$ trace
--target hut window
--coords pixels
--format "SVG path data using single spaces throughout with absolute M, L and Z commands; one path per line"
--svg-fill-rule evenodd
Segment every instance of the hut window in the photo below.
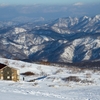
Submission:
M 2 69 L 1 71 L 1 75 L 3 73 Z
M 19 70 L 17 70 L 17 74 L 19 74 Z
M 10 79 L 10 76 L 7 76 L 7 79 Z
M 14 79 L 14 76 L 12 76 L 12 79 Z
M 1 76 L 1 79 L 3 79 L 3 76 Z

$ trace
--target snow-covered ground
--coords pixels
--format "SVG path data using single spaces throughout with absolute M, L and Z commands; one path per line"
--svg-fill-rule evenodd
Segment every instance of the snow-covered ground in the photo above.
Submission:
M 83 70 L 76 68 L 64 68 L 51 66 L 35 64 L 27 63 L 21 61 L 17 61 L 0 58 L 0 63 L 3 63 L 15 68 L 17 68 L 21 71 L 19 72 L 22 73 L 30 71 L 36 74 L 31 76 L 26 76 L 20 75 L 20 80 L 19 82 L 7 81 L 0 80 L 0 100 L 100 100 L 100 71 L 87 70 Z M 71 76 L 76 76 L 76 80 L 66 80 Z M 25 80 L 23 82 L 23 78 L 24 76 Z M 27 82 L 31 80 L 32 82 Z

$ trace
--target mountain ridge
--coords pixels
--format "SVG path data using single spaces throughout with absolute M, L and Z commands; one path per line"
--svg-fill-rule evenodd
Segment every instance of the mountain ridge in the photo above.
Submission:
M 100 59 L 100 15 L 97 15 L 93 17 L 84 16 L 80 18 L 75 18 L 77 17 L 71 18 L 73 17 L 60 18 L 48 23 L 47 22 L 44 24 L 39 24 L 41 25 L 34 23 L 36 24 L 30 23 L 32 24 L 26 23 L 22 24 L 14 23 L 13 25 L 13 21 L 10 25 L 11 28 L 9 30 L 9 25 L 6 26 L 6 31 L 2 31 L 3 29 L 5 30 L 5 27 L 3 25 L 0 29 L 0 40 L 1 38 L 0 44 L 1 48 L 0 49 L 0 56 L 3 57 L 14 59 L 18 59 L 28 61 L 39 61 L 44 60 L 42 61 L 57 62 L 68 62 L 72 63 L 75 62 L 79 62 L 87 60 L 87 61 L 96 60 Z

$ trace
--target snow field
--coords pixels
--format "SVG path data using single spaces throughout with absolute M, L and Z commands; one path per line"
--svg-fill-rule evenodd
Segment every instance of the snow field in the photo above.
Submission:
M 20 75 L 20 81 L 18 82 L 8 81 L 0 80 L 0 100 L 38 100 L 99 100 L 100 98 L 100 71 L 86 70 L 77 69 L 71 68 L 65 68 L 50 66 L 34 64 L 27 63 L 20 61 L 11 60 L 0 58 L 0 62 L 8 65 L 12 67 L 17 68 L 21 71 L 19 72 L 22 73 L 29 71 L 30 71 L 36 74 L 31 76 L 26 76 Z M 73 81 L 63 80 L 71 76 L 76 76 L 74 77 L 79 78 L 79 81 L 71 80 Z M 22 80 L 23 77 L 25 77 L 25 81 Z M 31 82 L 27 82 L 31 80 L 34 80 Z

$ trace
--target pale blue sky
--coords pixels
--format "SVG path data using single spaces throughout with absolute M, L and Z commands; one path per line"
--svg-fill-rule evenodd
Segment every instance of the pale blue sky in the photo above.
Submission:
M 35 3 L 42 4 L 69 4 L 72 3 L 70 4 L 78 2 L 87 3 L 98 3 L 99 2 L 100 4 L 100 0 L 0 0 L 0 4 L 37 4 Z
M 100 14 L 100 0 L 0 0 L 0 20 L 13 20 L 18 19 L 18 21 L 21 17 L 21 19 L 25 19 L 26 21 L 31 20 L 38 19 L 36 18 L 53 19 L 63 17 L 69 17 L 67 16 L 76 17 L 87 16 L 91 16 L 91 17 L 96 15 L 99 14 Z M 15 5 L 17 6 L 13 6 L 13 4 Z M 45 5 L 42 5 L 43 4 Z M 26 20 L 27 19 L 29 20 Z

